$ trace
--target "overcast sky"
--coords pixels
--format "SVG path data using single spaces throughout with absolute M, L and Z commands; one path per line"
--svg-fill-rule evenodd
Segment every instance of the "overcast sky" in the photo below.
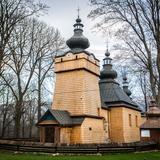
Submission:
M 103 35 L 99 32 L 100 33 L 95 32 L 95 27 L 94 29 L 95 21 L 93 21 L 87 17 L 92 8 L 89 4 L 89 1 L 87 0 L 46 0 L 46 4 L 50 7 L 48 11 L 48 14 L 40 18 L 48 24 L 54 27 L 58 28 L 61 33 L 61 34 L 65 39 L 66 40 L 70 38 L 73 34 L 73 25 L 75 22 L 76 17 L 77 19 L 77 9 L 79 5 L 80 11 L 80 17 L 82 20 L 83 25 L 84 23 L 84 35 L 88 38 L 90 42 L 90 46 L 87 50 L 95 54 L 98 59 L 102 60 L 104 57 L 104 53 L 106 49 L 106 43 L 105 45 L 106 40 L 107 39 L 101 36 Z

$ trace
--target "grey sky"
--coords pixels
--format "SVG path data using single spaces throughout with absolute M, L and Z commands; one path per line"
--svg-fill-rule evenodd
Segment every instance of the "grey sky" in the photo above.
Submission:
M 48 14 L 40 18 L 48 24 L 57 28 L 58 28 L 65 40 L 69 39 L 73 34 L 73 25 L 75 22 L 76 17 L 77 19 L 77 11 L 78 5 L 80 8 L 80 17 L 82 20 L 83 25 L 84 23 L 84 35 L 88 38 L 90 42 L 90 46 L 88 50 L 94 53 L 98 59 L 102 60 L 104 56 L 105 48 L 106 50 L 105 38 L 103 38 L 101 33 L 94 32 L 93 26 L 95 25 L 95 21 L 90 20 L 92 19 L 87 18 L 87 16 L 92 8 L 89 4 L 89 1 L 87 0 L 45 0 L 46 4 L 50 7 L 48 11 Z

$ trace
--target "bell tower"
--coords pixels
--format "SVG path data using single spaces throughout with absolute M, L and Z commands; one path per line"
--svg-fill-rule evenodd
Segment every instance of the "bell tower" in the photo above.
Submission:
M 91 53 L 85 50 L 89 47 L 89 42 L 87 38 L 83 34 L 83 25 L 78 15 L 76 22 L 73 26 L 74 26 L 74 34 L 66 43 L 70 49 L 70 50 L 62 55 L 55 58 L 55 67 L 56 79 L 54 96 L 52 109 L 62 110 L 66 110 L 73 116 L 84 115 L 94 116 L 98 116 L 98 111 L 101 106 L 100 101 L 99 85 L 98 84 L 100 72 L 99 69 L 99 60 Z

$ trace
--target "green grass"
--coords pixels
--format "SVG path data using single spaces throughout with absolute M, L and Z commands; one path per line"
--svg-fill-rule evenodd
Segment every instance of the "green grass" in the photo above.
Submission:
M 77 155 L 71 156 L 67 155 L 63 156 L 62 155 L 54 156 L 51 154 L 42 154 L 24 153 L 17 153 L 2 151 L 0 151 L 0 160 L 160 160 L 160 152 L 152 152 L 134 153 L 128 153 L 114 154 L 96 155 L 83 155 L 81 156 Z

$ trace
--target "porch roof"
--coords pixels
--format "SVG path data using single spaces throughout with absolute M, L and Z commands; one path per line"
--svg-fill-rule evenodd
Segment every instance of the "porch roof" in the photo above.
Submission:
M 53 120 L 57 121 L 59 125 L 64 126 L 69 126 L 78 125 L 82 124 L 82 123 L 84 119 L 84 117 L 74 117 L 74 118 L 70 116 L 69 112 L 67 111 L 62 110 L 58 110 L 48 109 L 38 122 L 37 125 L 42 125 L 40 124 L 42 121 L 49 120 Z M 48 124 L 50 123 L 46 124 L 46 125 L 50 125 Z

